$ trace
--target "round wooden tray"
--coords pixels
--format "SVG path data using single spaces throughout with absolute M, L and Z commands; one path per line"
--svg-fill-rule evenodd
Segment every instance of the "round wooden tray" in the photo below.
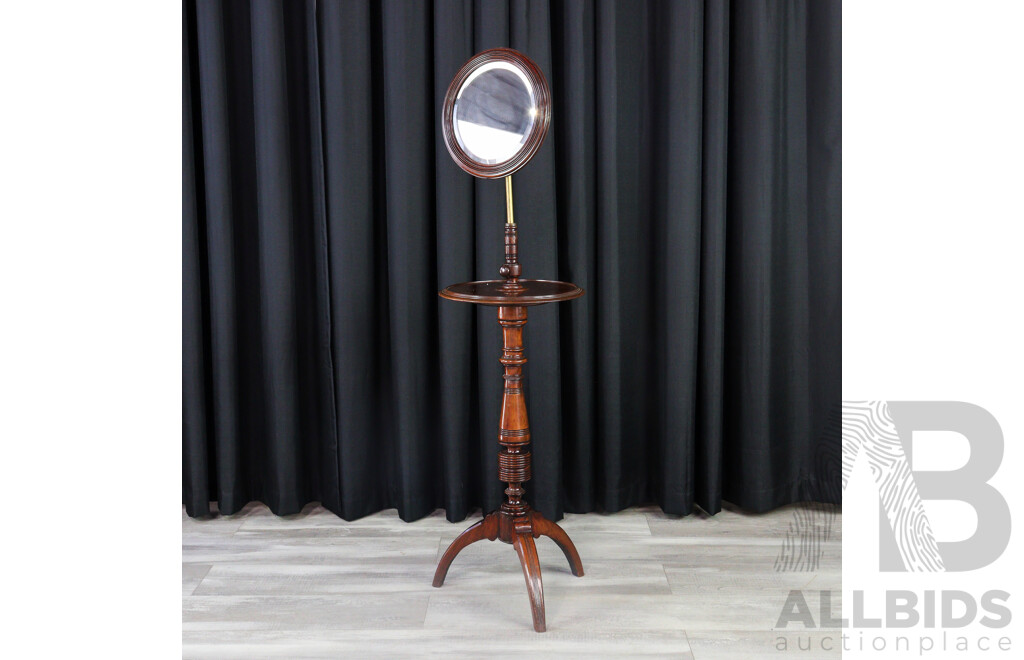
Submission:
M 523 279 L 518 282 L 524 287 L 521 292 L 509 294 L 500 288 L 505 284 L 504 280 L 477 281 L 455 284 L 447 287 L 439 292 L 440 296 L 450 300 L 488 305 L 525 306 L 572 300 L 583 295 L 585 291 L 574 284 L 557 281 Z

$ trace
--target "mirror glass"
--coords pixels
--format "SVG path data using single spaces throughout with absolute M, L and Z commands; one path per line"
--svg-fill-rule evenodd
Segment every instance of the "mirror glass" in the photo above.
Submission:
M 469 76 L 460 88 L 454 104 L 454 133 L 459 144 L 469 157 L 481 164 L 491 165 L 509 160 L 523 147 L 537 117 L 536 100 L 527 76 L 511 63 L 496 61 L 481 66 Z

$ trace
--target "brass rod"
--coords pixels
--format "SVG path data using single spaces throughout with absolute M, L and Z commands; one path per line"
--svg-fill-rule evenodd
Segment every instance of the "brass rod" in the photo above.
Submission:
M 511 174 L 505 177 L 507 216 L 507 224 L 514 226 L 515 224 L 513 210 L 512 181 Z

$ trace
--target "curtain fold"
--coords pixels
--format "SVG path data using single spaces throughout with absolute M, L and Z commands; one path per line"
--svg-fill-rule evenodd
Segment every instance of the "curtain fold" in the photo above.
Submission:
M 441 103 L 450 78 L 475 52 L 500 45 L 523 51 L 544 70 L 554 95 L 552 128 L 538 155 L 512 178 L 525 277 L 573 281 L 588 292 L 575 302 L 531 308 L 524 335 L 534 465 L 526 499 L 548 517 L 655 502 L 669 513 L 718 512 L 724 499 L 757 512 L 800 500 L 838 502 L 838 474 L 828 467 L 841 377 L 841 55 L 839 2 L 652 2 L 501 0 L 236 2 L 187 0 L 183 18 L 183 500 L 189 515 L 206 515 L 213 500 L 228 514 L 257 499 L 284 515 L 316 500 L 347 520 L 392 507 L 407 521 L 442 507 L 453 522 L 477 507 L 492 511 L 504 496 L 496 476 L 501 336 L 494 309 L 440 300 L 436 290 L 460 281 L 496 278 L 503 256 L 504 185 L 462 173 L 445 151 L 440 128 Z

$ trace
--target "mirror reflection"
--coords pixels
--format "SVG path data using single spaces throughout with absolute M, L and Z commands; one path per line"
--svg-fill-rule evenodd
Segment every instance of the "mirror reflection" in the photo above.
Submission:
M 483 164 L 496 164 L 509 160 L 522 148 L 536 118 L 536 104 L 531 87 L 524 73 L 511 64 L 503 62 L 491 62 L 481 67 L 469 76 L 459 91 L 454 104 L 454 132 L 459 144 L 469 157 Z

